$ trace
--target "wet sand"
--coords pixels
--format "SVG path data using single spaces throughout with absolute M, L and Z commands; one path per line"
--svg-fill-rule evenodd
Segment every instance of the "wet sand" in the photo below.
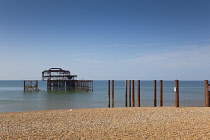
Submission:
M 79 109 L 57 110 L 41 111 L 0 113 L 0 139 L 74 139 L 78 140 L 91 139 L 161 139 L 210 139 L 210 108 L 204 107 L 182 107 L 178 108 L 172 107 L 142 107 L 136 108 L 116 108 L 110 109 L 106 108 L 90 109 Z

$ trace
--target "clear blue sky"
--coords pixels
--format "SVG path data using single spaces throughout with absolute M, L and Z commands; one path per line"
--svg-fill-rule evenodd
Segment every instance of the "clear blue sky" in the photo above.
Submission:
M 52 67 L 60 67 L 67 70 L 70 70 L 72 74 L 77 74 L 79 79 L 108 80 L 138 79 L 143 80 L 173 80 L 177 79 L 184 80 L 199 80 L 210 79 L 210 0 L 0 0 L 0 80 L 4 80 L 41 79 L 41 72 Z

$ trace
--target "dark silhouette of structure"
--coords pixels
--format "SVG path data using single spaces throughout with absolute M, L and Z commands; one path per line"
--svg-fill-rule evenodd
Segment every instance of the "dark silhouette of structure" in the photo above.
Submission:
M 61 69 L 62 68 L 51 68 L 48 70 L 46 70 L 42 72 L 42 80 L 46 80 L 47 82 L 47 87 L 48 91 L 55 90 L 71 91 L 75 90 L 88 91 L 93 91 L 93 81 L 91 80 L 76 80 L 74 79 L 78 76 L 76 75 L 71 75 L 70 71 Z
M 40 89 L 38 89 L 38 80 L 24 80 L 24 92 L 29 92 L 40 91 Z

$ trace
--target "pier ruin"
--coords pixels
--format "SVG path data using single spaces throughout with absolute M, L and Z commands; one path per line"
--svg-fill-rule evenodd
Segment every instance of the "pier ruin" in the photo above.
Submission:
M 77 75 L 71 75 L 70 71 L 61 69 L 62 68 L 51 68 L 48 70 L 44 70 L 42 73 L 42 80 L 48 81 L 47 82 L 47 90 L 50 91 L 85 91 L 93 91 L 93 81 L 91 80 L 76 80 Z
M 24 92 L 29 92 L 40 91 L 40 89 L 38 87 L 38 80 L 24 80 Z

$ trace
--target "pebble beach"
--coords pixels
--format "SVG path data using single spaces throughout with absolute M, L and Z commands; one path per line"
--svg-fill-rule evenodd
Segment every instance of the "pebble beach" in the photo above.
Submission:
M 4 140 L 5 139 L 73 139 L 77 140 L 94 139 L 159 139 L 200 139 L 210 139 L 210 108 L 204 107 L 178 107 L 180 108 L 172 107 L 134 107 L 132 108 L 104 108 L 82 109 L 54 110 L 40 111 L 18 112 L 0 113 L 0 139 Z

